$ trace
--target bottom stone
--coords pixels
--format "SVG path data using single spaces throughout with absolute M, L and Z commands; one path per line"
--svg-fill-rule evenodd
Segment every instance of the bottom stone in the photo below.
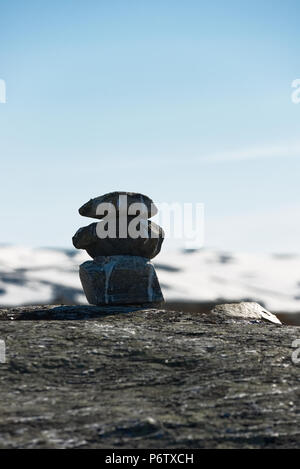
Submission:
M 148 259 L 138 256 L 121 255 L 119 256 L 101 256 L 97 257 L 92 261 L 87 261 L 80 265 L 79 275 L 87 299 L 90 304 L 99 305 L 107 305 L 130 304 L 153 303 L 158 304 L 164 301 L 164 300 L 156 274 L 153 264 Z

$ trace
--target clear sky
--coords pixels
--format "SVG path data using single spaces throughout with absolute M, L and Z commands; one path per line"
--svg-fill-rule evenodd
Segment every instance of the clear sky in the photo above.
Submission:
M 187 0 L 47 0 L 0 0 L 0 78 L 6 81 L 7 103 L 0 105 L 0 156 L 1 160 L 0 205 L 0 243 L 71 247 L 71 238 L 76 229 L 91 222 L 77 213 L 77 208 L 90 198 L 114 190 L 126 190 L 146 193 L 158 202 L 200 202 L 205 204 L 206 246 L 227 250 L 300 252 L 300 199 L 299 195 L 300 151 L 300 105 L 291 103 L 292 81 L 300 77 L 300 0 L 219 0 L 215 1 Z

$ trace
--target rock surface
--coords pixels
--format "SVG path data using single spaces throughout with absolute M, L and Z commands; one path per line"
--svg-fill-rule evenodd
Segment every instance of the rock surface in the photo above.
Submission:
M 88 301 L 91 305 L 104 305 L 108 304 L 112 305 L 123 304 L 137 304 L 150 303 L 159 304 L 164 301 L 163 297 L 153 264 L 148 259 L 137 256 L 100 256 L 91 261 L 87 261 L 80 265 L 79 273 L 81 282 Z
M 91 199 L 81 207 L 80 207 L 79 211 L 80 215 L 88 217 L 100 219 L 106 215 L 97 214 L 97 208 L 100 204 L 111 203 L 115 208 L 117 212 L 117 215 L 135 215 L 135 213 L 128 213 L 128 206 L 136 203 L 145 205 L 145 211 L 140 213 L 146 218 L 149 218 L 153 216 L 158 212 L 157 208 L 152 200 L 147 196 L 143 194 L 130 192 L 115 191 L 95 198 Z M 121 196 L 127 196 L 127 204 L 121 205 L 119 203 L 120 199 L 118 198 Z
M 151 309 L 142 311 L 129 307 L 108 308 L 88 306 L 42 306 L 0 309 L 0 338 L 6 342 L 6 364 L 0 364 L 0 448 L 171 448 L 299 448 L 300 426 L 299 400 L 300 396 L 300 365 L 294 365 L 291 359 L 293 341 L 300 338 L 300 329 L 286 326 L 279 326 L 259 320 L 235 318 L 220 314 L 184 313 Z
M 107 238 L 100 239 L 97 234 L 97 227 L 98 223 L 93 223 L 85 227 L 80 228 L 75 234 L 72 239 L 74 247 L 78 249 L 85 249 L 92 258 L 99 256 L 126 255 L 140 256 L 150 259 L 154 258 L 160 251 L 162 243 L 164 239 L 164 233 L 163 229 L 153 222 L 149 220 L 141 220 L 141 226 L 140 231 L 142 236 L 138 238 L 126 237 L 119 238 L 119 231 L 117 228 L 115 238 L 105 237 Z

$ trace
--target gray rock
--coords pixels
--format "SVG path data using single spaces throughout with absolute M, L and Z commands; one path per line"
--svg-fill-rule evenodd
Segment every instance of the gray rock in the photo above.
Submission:
M 98 219 L 102 219 L 107 214 L 98 214 L 97 211 L 99 204 L 103 204 L 110 203 L 114 206 L 117 212 L 117 216 L 122 215 L 135 215 L 136 212 L 128 214 L 128 207 L 132 204 L 142 204 L 145 206 L 143 211 L 141 213 L 145 218 L 149 218 L 153 216 L 158 212 L 157 208 L 151 199 L 147 196 L 139 193 L 127 192 L 122 192 L 117 191 L 108 193 L 98 197 L 91 199 L 81 207 L 80 206 L 79 212 L 82 216 L 94 218 Z
M 88 261 L 80 265 L 80 279 L 89 304 L 97 305 L 142 304 L 150 303 L 155 304 L 161 303 L 164 300 L 155 271 L 154 267 L 148 259 L 136 256 L 97 256 L 94 261 Z
M 109 448 L 119 453 L 125 448 L 148 449 L 152 453 L 154 448 L 169 449 L 168 453 L 178 452 L 177 448 L 183 448 L 199 460 L 199 449 L 299 449 L 299 427 L 300 365 L 292 361 L 293 343 L 300 335 L 299 328 L 274 325 L 268 322 L 252 323 L 243 320 L 216 322 L 213 315 L 197 312 L 167 311 L 155 308 L 125 312 L 118 306 L 114 307 L 84 306 L 35 305 L 0 309 L 0 338 L 6 341 L 6 363 L 0 363 L 0 449 L 103 449 L 107 453 Z
M 107 237 L 107 238 L 100 239 L 97 234 L 97 227 L 98 223 L 93 223 L 78 230 L 72 239 L 74 246 L 78 249 L 85 249 L 92 258 L 100 256 L 123 255 L 139 256 L 151 259 L 155 257 L 160 252 L 162 243 L 164 239 L 164 233 L 163 229 L 153 222 L 146 220 L 141 220 L 141 225 L 143 228 L 141 232 L 142 237 L 134 238 L 129 237 L 125 238 L 119 238 L 119 231 L 116 232 L 117 236 L 116 238 Z
M 255 320 L 262 320 L 274 323 L 275 324 L 281 324 L 281 321 L 273 314 L 268 311 L 256 302 L 242 302 L 240 303 L 224 304 L 215 306 L 212 310 L 211 314 L 234 319 Z

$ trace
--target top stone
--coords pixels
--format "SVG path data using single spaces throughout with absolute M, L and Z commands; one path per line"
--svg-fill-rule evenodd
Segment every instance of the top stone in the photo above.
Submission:
M 98 197 L 91 199 L 81 207 L 79 209 L 80 215 L 92 218 L 101 219 L 108 215 L 115 216 L 134 216 L 139 215 L 145 218 L 150 218 L 158 212 L 157 208 L 151 199 L 145 195 L 139 193 L 114 191 L 116 192 L 108 193 Z

